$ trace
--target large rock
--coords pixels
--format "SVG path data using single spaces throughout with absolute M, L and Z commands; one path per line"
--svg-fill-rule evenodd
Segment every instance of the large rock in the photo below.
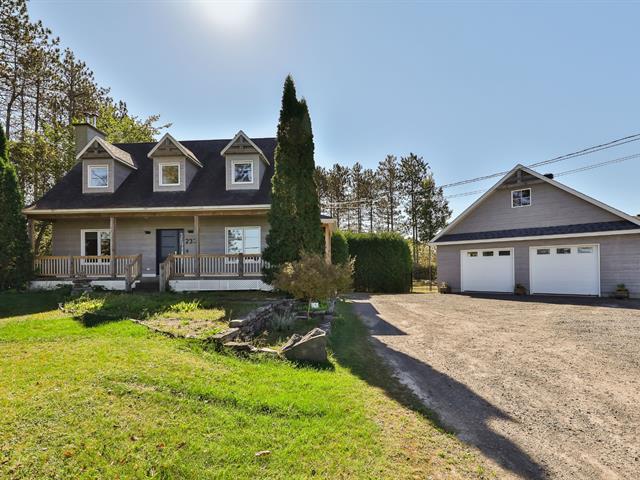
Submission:
M 281 350 L 282 354 L 289 360 L 314 362 L 319 363 L 327 363 L 326 338 L 326 332 L 318 328 L 315 328 L 303 336 L 294 334 Z

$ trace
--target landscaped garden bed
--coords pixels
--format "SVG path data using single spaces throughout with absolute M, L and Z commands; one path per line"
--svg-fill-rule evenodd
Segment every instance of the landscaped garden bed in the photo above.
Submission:
M 228 294 L 221 297 L 213 293 L 185 294 L 181 295 L 169 293 L 159 294 L 141 294 L 127 295 L 119 293 L 110 293 L 94 292 L 66 301 L 63 306 L 63 310 L 89 325 L 122 318 L 133 319 L 155 330 L 174 336 L 193 338 L 205 338 L 227 329 L 229 320 L 244 315 L 268 301 L 271 297 L 250 294 L 245 301 L 240 295 L 233 296 Z

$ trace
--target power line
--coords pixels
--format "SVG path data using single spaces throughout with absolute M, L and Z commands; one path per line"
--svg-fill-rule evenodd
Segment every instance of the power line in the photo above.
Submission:
M 574 169 L 561 172 L 554 174 L 554 177 L 564 176 L 606 166 L 619 163 L 640 157 L 640 153 L 639 153 L 613 159 L 588 165 Z M 445 196 L 446 199 L 464 197 L 486 192 L 489 189 L 481 189 L 473 191 L 456 194 Z
M 594 153 L 640 140 L 640 134 L 629 135 L 609 142 L 594 146 L 570 153 L 559 156 L 546 160 L 528 165 L 528 167 L 533 168 L 558 162 Z M 509 172 L 505 171 L 483 176 L 460 181 L 444 185 L 440 188 L 447 188 L 481 181 L 505 175 Z

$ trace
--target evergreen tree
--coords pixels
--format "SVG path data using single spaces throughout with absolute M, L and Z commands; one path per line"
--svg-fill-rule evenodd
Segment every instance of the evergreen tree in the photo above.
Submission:
M 317 189 L 314 178 L 315 170 L 313 137 L 309 112 L 305 100 L 297 100 L 295 86 L 291 76 L 287 76 L 284 85 L 281 110 L 277 133 L 277 144 L 274 156 L 275 169 L 272 181 L 272 200 L 269 214 L 270 230 L 267 236 L 267 246 L 264 252 L 264 257 L 271 267 L 264 270 L 268 281 L 272 280 L 276 272 L 284 263 L 298 260 L 303 252 L 319 254 L 323 252 L 323 236 L 320 220 L 320 209 Z
M 405 210 L 407 214 L 408 226 L 411 232 L 413 255 L 414 264 L 419 264 L 418 253 L 419 240 L 418 223 L 420 200 L 420 196 L 422 189 L 423 182 L 428 175 L 428 165 L 423 159 L 415 154 L 411 153 L 406 157 L 402 157 L 400 163 L 400 183 L 402 192 L 406 199 L 406 205 Z
M 8 158 L 7 144 L 3 129 L 0 124 L 0 210 L 2 214 L 0 218 L 0 263 L 0 290 L 11 288 L 23 288 L 31 275 L 31 255 L 26 226 L 26 220 L 22 213 L 23 203 L 15 168 Z
M 423 182 L 421 187 L 417 221 L 419 237 L 423 242 L 428 242 L 442 229 L 446 226 L 450 217 L 452 212 L 444 195 L 442 187 L 437 187 L 432 174 L 430 174 Z M 428 260 L 429 280 L 432 280 L 432 250 L 431 245 L 427 243 L 428 247 Z

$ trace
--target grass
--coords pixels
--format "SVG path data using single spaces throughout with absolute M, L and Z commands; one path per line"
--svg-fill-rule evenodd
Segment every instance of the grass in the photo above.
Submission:
M 429 293 L 438 293 L 438 286 L 437 282 L 432 282 L 420 280 L 414 280 L 412 286 L 411 293 L 422 293 L 420 294 Z
M 370 349 L 363 326 L 343 303 L 331 337 L 333 368 L 317 369 L 261 357 L 249 360 L 205 350 L 198 340 L 168 339 L 128 320 L 115 320 L 87 326 L 56 307 L 64 298 L 56 292 L 22 294 L 6 293 L 0 295 L 0 478 L 152 478 L 285 479 L 320 478 L 487 478 L 483 461 L 454 437 L 438 428 L 389 375 Z M 124 297 L 138 303 L 137 294 Z M 271 453 L 256 457 L 259 450 Z

